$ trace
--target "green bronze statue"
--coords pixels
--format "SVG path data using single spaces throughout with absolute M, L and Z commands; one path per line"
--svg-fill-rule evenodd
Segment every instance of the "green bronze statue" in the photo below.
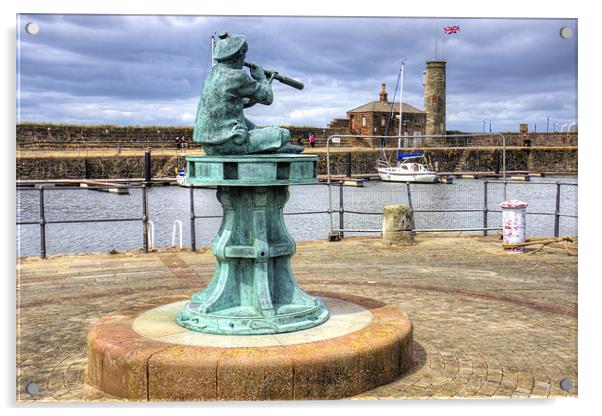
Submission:
M 273 101 L 273 95 L 271 83 L 275 79 L 298 88 L 304 85 L 270 71 L 266 71 L 259 65 L 253 63 L 249 64 L 244 61 L 248 47 L 245 36 L 240 35 L 221 33 L 215 45 L 214 58 L 217 62 L 212 68 L 208 77 L 205 81 L 197 112 L 193 135 L 193 139 L 200 143 L 207 155 L 238 155 L 268 153 L 301 153 L 304 147 L 289 143 L 290 133 L 287 129 L 276 127 L 259 128 L 244 116 L 243 109 L 258 104 L 270 105 Z M 249 74 L 242 67 L 246 65 L 251 68 Z
M 301 90 L 304 84 L 244 61 L 247 45 L 243 36 L 224 33 L 219 36 L 214 52 L 217 62 L 205 83 L 198 109 L 194 130 L 194 139 L 202 144 L 207 155 L 192 155 L 187 157 L 186 182 L 191 185 L 217 185 L 217 197 L 223 208 L 222 223 L 210 246 L 217 261 L 214 275 L 207 287 L 195 294 L 177 314 L 176 320 L 179 325 L 193 331 L 222 335 L 255 335 L 299 331 L 320 325 L 330 317 L 324 299 L 305 293 L 295 280 L 291 266 L 291 259 L 296 249 L 295 243 L 287 230 L 283 215 L 284 207 L 289 195 L 289 185 L 317 184 L 317 156 L 296 154 L 304 149 L 289 143 L 290 135 L 287 129 L 275 127 L 258 128 L 243 116 L 243 109 L 258 103 L 269 105 L 273 99 L 271 84 L 273 79 Z M 244 65 L 251 68 L 250 75 L 242 69 Z

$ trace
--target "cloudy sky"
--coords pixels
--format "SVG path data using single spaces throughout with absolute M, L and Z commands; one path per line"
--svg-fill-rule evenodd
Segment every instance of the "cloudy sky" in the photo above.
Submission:
M 423 109 L 422 74 L 426 60 L 434 57 L 437 39 L 438 56 L 447 60 L 447 129 L 482 132 L 484 120 L 491 121 L 493 131 L 517 131 L 519 122 L 537 124 L 537 131 L 545 131 L 547 118 L 559 125 L 577 120 L 577 24 L 575 20 L 494 19 L 364 18 L 169 16 L 48 15 L 20 15 L 17 28 L 18 44 L 18 121 L 91 124 L 138 125 L 192 125 L 203 82 L 210 67 L 210 35 L 224 31 L 246 34 L 249 45 L 247 59 L 304 82 L 306 87 L 302 92 L 274 82 L 275 103 L 269 107 L 258 105 L 248 110 L 248 117 L 259 125 L 291 125 L 324 126 L 333 118 L 344 117 L 347 110 L 377 99 L 381 82 L 386 82 L 391 100 L 402 59 L 407 61 L 403 101 Z M 34 20 L 41 30 L 35 35 L 26 34 L 25 25 Z M 558 33 L 564 25 L 573 29 L 573 38 L 563 39 Z M 459 34 L 443 35 L 443 26 L 459 25 Z

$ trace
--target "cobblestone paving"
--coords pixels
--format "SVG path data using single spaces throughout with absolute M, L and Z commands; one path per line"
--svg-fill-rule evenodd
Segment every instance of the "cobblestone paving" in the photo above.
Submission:
M 408 312 L 414 324 L 415 363 L 409 373 L 392 383 L 364 393 L 354 399 L 482 397 L 552 397 L 577 396 L 577 257 L 569 256 L 563 248 L 548 247 L 532 256 L 504 254 L 497 239 L 419 236 L 414 247 L 387 248 L 372 238 L 348 238 L 340 242 L 300 242 L 292 264 L 296 278 L 306 290 L 328 290 L 377 298 Z M 18 261 L 17 317 L 17 400 L 22 401 L 117 401 L 83 384 L 83 372 L 86 362 L 86 336 L 89 325 L 107 313 L 131 305 L 165 299 L 165 303 L 187 298 L 206 284 L 214 269 L 214 259 L 208 249 L 197 253 L 166 251 L 144 255 L 139 253 L 54 256 L 47 260 L 29 258 Z M 25 391 L 29 382 L 39 385 L 39 394 L 30 395 Z M 567 392 L 559 387 L 563 378 L 572 379 L 572 388 Z

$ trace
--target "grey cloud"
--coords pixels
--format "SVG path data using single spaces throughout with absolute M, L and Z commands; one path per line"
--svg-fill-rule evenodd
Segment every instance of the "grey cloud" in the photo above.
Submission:
M 209 35 L 224 30 L 247 35 L 250 47 L 248 58 L 306 83 L 306 89 L 300 92 L 280 85 L 275 86 L 276 102 L 272 107 L 254 107 L 251 113 L 258 123 L 325 125 L 331 118 L 344 116 L 346 110 L 377 98 L 381 82 L 386 82 L 392 99 L 401 58 L 407 58 L 404 100 L 422 108 L 422 75 L 425 60 L 433 57 L 435 27 L 440 34 L 439 48 L 448 62 L 448 129 L 476 129 L 479 119 L 501 114 L 512 119 L 499 120 L 499 124 L 515 130 L 518 123 L 548 114 L 566 121 L 576 116 L 576 39 L 564 40 L 557 34 L 561 25 L 571 26 L 577 34 L 576 22 L 572 20 L 519 20 L 356 18 L 154 16 L 32 15 L 22 17 L 22 23 L 35 19 L 42 28 L 37 36 L 21 36 L 21 121 L 52 121 L 73 119 L 89 123 L 110 122 L 118 124 L 187 124 L 187 116 L 180 116 L 194 111 L 209 64 Z M 460 25 L 461 33 L 448 37 L 441 35 L 442 26 L 449 24 Z M 95 109 L 89 116 L 75 107 L 82 101 Z M 145 109 L 166 108 L 171 110 L 142 115 Z M 48 102 L 41 105 L 35 97 L 44 96 Z M 500 114 L 499 106 L 505 104 L 509 110 Z M 189 104 L 191 108 L 174 108 Z

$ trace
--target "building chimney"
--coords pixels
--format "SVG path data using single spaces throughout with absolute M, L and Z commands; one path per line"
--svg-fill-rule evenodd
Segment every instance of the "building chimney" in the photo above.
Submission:
M 385 83 L 382 83 L 381 85 L 381 89 L 379 101 L 382 102 L 388 102 L 388 95 L 386 91 L 386 87 Z
M 426 62 L 426 69 L 423 80 L 424 88 L 424 108 L 427 114 L 426 119 L 426 124 L 425 135 L 442 135 L 446 134 L 446 60 L 436 59 L 438 60 L 430 60 Z

